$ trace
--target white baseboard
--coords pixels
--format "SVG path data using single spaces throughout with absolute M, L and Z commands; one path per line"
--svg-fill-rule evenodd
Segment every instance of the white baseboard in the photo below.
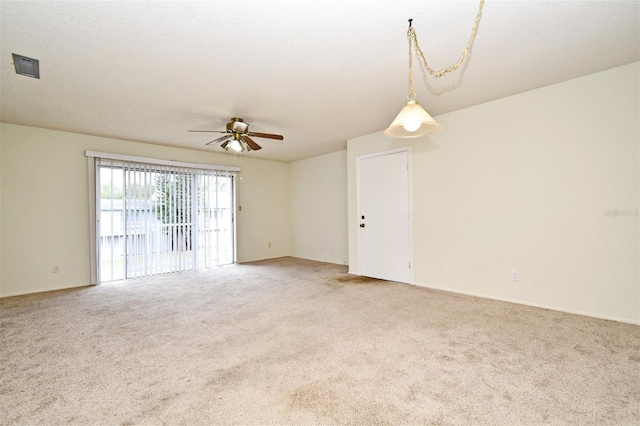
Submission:
M 4 298 L 27 295 L 43 293 L 60 290 L 77 289 L 89 287 L 94 286 L 93 284 L 87 284 L 85 285 L 67 286 L 47 288 L 43 289 L 38 289 L 27 291 L 21 291 L 9 293 L 0 293 L 0 298 Z
M 470 292 L 420 284 L 414 284 L 414 285 L 435 290 L 483 298 L 511 303 L 528 306 L 550 310 L 577 315 L 613 321 L 635 325 L 640 325 L 640 321 L 603 315 L 580 311 L 532 303 L 486 295 L 484 294 Z
M 335 259 L 324 259 L 305 256 L 293 255 L 288 256 L 290 257 L 302 259 L 315 261 L 324 263 L 328 263 L 330 264 L 348 266 L 347 263 L 342 262 L 334 260 Z

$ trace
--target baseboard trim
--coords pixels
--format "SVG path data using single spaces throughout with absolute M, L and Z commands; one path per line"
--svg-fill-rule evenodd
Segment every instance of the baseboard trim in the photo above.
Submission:
M 292 257 L 293 256 L 285 255 L 275 255 L 277 256 L 265 257 L 251 259 L 235 260 L 237 261 L 233 264 L 242 264 L 261 261 L 270 260 L 288 257 Z
M 550 310 L 571 314 L 589 317 L 598 319 L 607 320 L 636 325 L 640 325 L 640 321 L 636 321 L 623 318 L 609 316 L 568 309 L 526 302 L 505 298 L 496 297 L 483 294 L 452 289 L 428 285 L 414 283 L 413 285 L 425 288 L 441 291 L 464 295 L 500 301 Z
M 309 257 L 305 257 L 293 255 L 289 256 L 287 257 L 289 257 L 320 262 L 325 263 L 333 264 L 335 265 L 348 266 L 348 264 L 343 262 L 340 262 L 333 260 L 322 259 Z
M 39 289 L 28 291 L 9 293 L 8 294 L 0 293 L 0 299 L 4 298 L 20 296 L 30 295 L 50 292 L 62 290 L 77 289 L 91 287 L 96 285 L 93 284 L 84 284 L 86 285 L 66 286 L 42 289 Z

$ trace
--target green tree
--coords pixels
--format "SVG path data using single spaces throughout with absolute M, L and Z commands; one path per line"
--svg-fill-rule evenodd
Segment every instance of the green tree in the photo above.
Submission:
M 133 183 L 126 186 L 126 197 L 128 200 L 135 199 L 146 199 L 154 193 L 155 187 L 153 184 L 149 185 L 142 185 Z M 101 199 L 124 199 L 122 188 L 113 186 L 109 183 L 104 183 L 101 187 Z
M 101 199 L 122 199 L 123 197 L 122 189 L 117 187 L 113 187 L 110 183 L 104 183 L 101 187 Z
M 126 192 L 126 198 L 129 200 L 136 199 L 141 200 L 145 200 L 149 198 L 153 194 L 155 190 L 155 184 L 145 184 L 145 185 L 134 183 L 130 183 L 132 184 L 127 185 L 125 192 Z

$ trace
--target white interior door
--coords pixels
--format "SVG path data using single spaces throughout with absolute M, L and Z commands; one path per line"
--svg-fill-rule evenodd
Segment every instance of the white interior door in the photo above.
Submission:
M 359 274 L 365 276 L 407 283 L 411 283 L 411 265 L 410 194 L 408 150 L 398 151 L 358 157 L 357 162 L 359 247 Z

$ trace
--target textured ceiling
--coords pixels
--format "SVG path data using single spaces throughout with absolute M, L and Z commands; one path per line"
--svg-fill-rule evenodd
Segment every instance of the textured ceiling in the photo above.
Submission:
M 275 1 L 103 1 L 0 1 L 1 37 L 1 120 L 5 122 L 143 142 L 223 152 L 218 146 L 203 146 L 217 134 L 189 134 L 186 129 L 221 129 L 232 116 L 240 116 L 252 125 L 250 131 L 283 134 L 285 141 L 256 139 L 265 149 L 244 155 L 287 162 L 346 148 L 346 139 L 386 129 L 407 99 L 407 19 L 412 18 L 419 42 L 432 68 L 439 69 L 455 63 L 466 45 L 477 10 L 478 1 Z M 486 1 L 472 54 L 463 68 L 443 78 L 426 77 L 414 66 L 417 99 L 433 116 L 640 60 L 640 1 Z M 11 52 L 39 59 L 41 80 L 15 75 Z

